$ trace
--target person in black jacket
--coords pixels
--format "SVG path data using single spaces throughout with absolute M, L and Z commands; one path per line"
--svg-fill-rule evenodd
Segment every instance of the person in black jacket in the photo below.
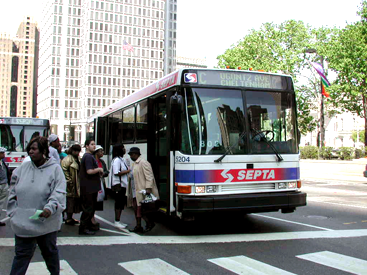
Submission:
M 1 217 L 3 206 L 7 199 L 8 195 L 8 189 L 10 182 L 11 174 L 9 169 L 4 160 L 5 159 L 5 155 L 6 149 L 2 147 L 0 147 L 0 226 L 4 226 L 7 225 L 3 222 L 1 222 Z
M 100 178 L 103 174 L 103 168 L 99 168 L 96 160 L 93 155 L 96 147 L 94 140 L 86 140 L 85 143 L 86 152 L 83 156 L 79 173 L 82 210 L 82 214 L 80 218 L 79 235 L 94 235 L 97 230 L 99 229 L 98 226 L 93 224 L 92 220 L 94 216 L 96 208 L 98 192 L 101 190 L 101 182 Z

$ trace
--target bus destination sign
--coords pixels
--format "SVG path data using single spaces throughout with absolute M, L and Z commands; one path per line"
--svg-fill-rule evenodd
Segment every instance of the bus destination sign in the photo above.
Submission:
M 282 77 L 277 75 L 271 75 L 259 73 L 239 72 L 235 72 L 231 71 L 227 72 L 223 71 L 197 71 L 198 75 L 198 81 L 200 85 L 207 85 L 230 86 L 239 87 L 254 88 L 269 89 L 280 90 L 284 89 L 282 82 Z
M 48 126 L 49 123 L 48 120 L 44 119 L 25 118 L 13 118 L 6 117 L 8 118 L 0 118 L 0 124 L 15 125 L 31 125 L 44 126 Z

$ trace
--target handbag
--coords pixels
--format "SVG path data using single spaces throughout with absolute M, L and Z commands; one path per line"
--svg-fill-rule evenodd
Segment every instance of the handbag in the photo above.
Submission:
M 152 213 L 157 211 L 157 207 L 156 200 L 154 200 L 151 194 L 147 194 L 149 195 L 146 195 L 144 200 L 142 201 L 141 202 L 141 208 L 142 214 Z

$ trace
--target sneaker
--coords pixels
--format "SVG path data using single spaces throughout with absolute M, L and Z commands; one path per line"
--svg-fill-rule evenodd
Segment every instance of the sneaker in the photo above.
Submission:
M 123 224 L 118 221 L 115 221 L 114 224 L 114 226 L 118 228 L 125 229 L 127 225 Z

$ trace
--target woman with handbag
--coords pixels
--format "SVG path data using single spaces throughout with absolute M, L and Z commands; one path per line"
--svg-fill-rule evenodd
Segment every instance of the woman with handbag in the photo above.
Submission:
M 153 194 L 159 200 L 159 195 L 157 186 L 154 177 L 153 171 L 150 163 L 146 160 L 141 157 L 140 150 L 138 147 L 132 147 L 128 153 L 131 159 L 134 163 L 132 166 L 132 175 L 129 187 L 129 197 L 133 196 L 133 202 L 135 213 L 136 220 L 137 226 L 131 231 L 137 233 L 147 232 L 153 229 L 155 224 L 149 214 L 144 215 L 142 212 L 142 202 L 146 199 L 146 195 Z M 147 225 L 144 231 L 141 225 L 141 221 L 142 217 L 145 221 Z
M 127 224 L 120 222 L 120 217 L 123 210 L 126 204 L 126 191 L 128 180 L 128 175 L 130 170 L 123 157 L 126 153 L 126 151 L 123 144 L 117 144 L 113 146 L 112 154 L 113 158 L 110 166 L 112 171 L 110 171 L 108 188 L 110 188 L 112 192 L 115 202 L 114 208 L 115 210 L 115 220 L 114 225 L 119 228 L 123 229 L 127 227 Z
M 81 151 L 81 145 L 75 144 L 70 147 L 68 151 L 68 155 L 62 160 L 61 165 L 66 179 L 67 185 L 67 196 L 66 210 L 67 218 L 65 222 L 66 225 L 74 225 L 79 224 L 79 221 L 73 219 L 73 213 L 81 213 L 80 196 L 80 189 L 78 176 L 80 168 L 80 163 L 81 159 L 80 159 L 79 155 Z

